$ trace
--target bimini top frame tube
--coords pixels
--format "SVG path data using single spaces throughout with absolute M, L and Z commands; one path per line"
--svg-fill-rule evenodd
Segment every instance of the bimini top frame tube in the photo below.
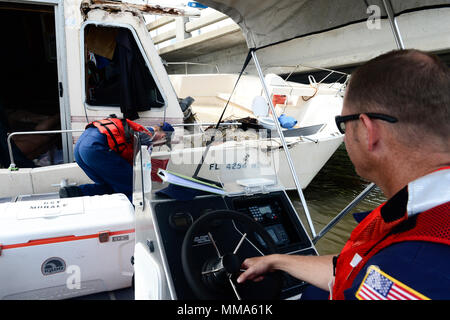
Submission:
M 254 62 L 264 91 L 265 96 L 271 110 L 273 119 L 281 142 L 286 155 L 287 160 L 300 198 L 302 203 L 309 226 L 313 239 L 316 235 L 315 229 L 309 212 L 309 210 L 300 185 L 293 162 L 282 131 L 280 123 L 277 118 L 274 106 L 265 82 L 263 73 L 257 57 L 256 52 L 252 49 L 251 54 Z

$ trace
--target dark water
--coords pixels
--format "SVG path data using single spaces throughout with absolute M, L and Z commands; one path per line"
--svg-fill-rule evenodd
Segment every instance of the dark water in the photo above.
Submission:
M 304 191 L 304 196 L 313 221 L 314 227 L 317 234 L 324 227 L 343 209 L 371 183 L 364 180 L 357 175 L 345 149 L 344 143 L 342 144 L 318 174 Z M 358 204 L 355 208 L 321 239 L 317 242 L 316 247 L 321 255 L 338 253 L 342 248 L 354 227 L 357 225 L 352 215 L 353 212 L 357 212 L 368 211 L 373 209 L 383 202 L 385 198 L 380 189 L 377 186 L 365 199 Z M 288 193 L 303 223 L 309 232 L 309 226 L 305 217 L 302 204 L 299 198 L 297 191 L 289 191 Z

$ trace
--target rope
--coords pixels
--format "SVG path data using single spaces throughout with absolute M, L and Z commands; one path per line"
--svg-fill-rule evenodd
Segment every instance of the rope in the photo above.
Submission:
M 306 102 L 307 101 L 308 101 L 314 97 L 315 97 L 319 89 L 318 87 L 315 87 L 311 85 L 310 86 L 315 89 L 315 91 L 313 95 L 308 97 L 302 96 L 302 100 Z

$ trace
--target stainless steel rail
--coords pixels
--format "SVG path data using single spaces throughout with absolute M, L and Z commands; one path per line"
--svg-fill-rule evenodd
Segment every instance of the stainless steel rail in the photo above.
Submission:
M 270 107 L 276 128 L 284 150 L 285 151 L 286 157 L 288 163 L 300 198 L 302 203 L 312 236 L 313 238 L 316 237 L 315 229 L 303 194 L 300 183 L 298 179 L 294 165 L 283 133 L 279 122 L 276 115 L 275 109 L 265 82 L 263 73 L 255 52 L 256 51 L 252 51 L 251 54 L 259 76 L 265 95 Z
M 20 135 L 25 135 L 44 134 L 48 134 L 65 133 L 78 132 L 82 132 L 85 130 L 83 129 L 75 129 L 73 130 L 58 130 L 38 131 L 18 132 L 14 132 L 8 135 L 7 142 L 8 149 L 10 160 L 10 165 L 8 169 L 11 171 L 15 171 L 18 170 L 14 161 L 14 157 L 13 155 L 11 143 L 11 139 L 13 136 Z
M 389 20 L 395 40 L 398 48 L 401 49 L 405 49 L 404 43 L 395 17 L 392 5 L 391 0 L 383 0 L 383 3 L 388 16 Z
M 316 237 L 314 237 L 312 241 L 314 244 L 319 240 L 329 231 L 343 218 L 349 213 L 351 209 L 352 209 L 369 194 L 376 186 L 374 183 L 371 183 L 351 202 L 334 218 L 320 231 Z
M 192 126 L 215 126 L 218 124 L 216 123 L 182 123 L 178 124 L 172 124 L 173 127 L 177 127 Z M 229 126 L 238 125 L 242 125 L 241 123 L 235 122 L 222 122 L 224 123 L 220 123 L 219 126 Z

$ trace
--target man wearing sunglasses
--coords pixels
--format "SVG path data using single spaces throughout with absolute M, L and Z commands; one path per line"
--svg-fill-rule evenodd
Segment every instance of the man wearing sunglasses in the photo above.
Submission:
M 345 138 L 346 149 L 358 175 L 377 184 L 388 200 L 362 219 L 339 254 L 326 256 L 275 255 L 246 259 L 241 266 L 247 270 L 240 275 L 238 282 L 249 280 L 258 281 L 269 271 L 282 270 L 327 292 L 328 298 L 371 300 L 450 299 L 450 162 L 450 72 L 448 67 L 434 55 L 415 50 L 400 50 L 390 52 L 371 60 L 353 72 L 345 95 L 342 114 L 336 117 L 336 125 Z

